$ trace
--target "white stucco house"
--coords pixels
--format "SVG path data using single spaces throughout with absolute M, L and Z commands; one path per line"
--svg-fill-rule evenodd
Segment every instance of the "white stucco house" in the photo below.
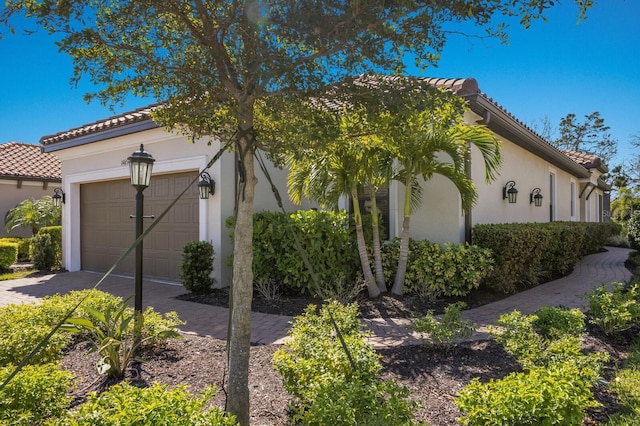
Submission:
M 8 236 L 15 237 L 32 237 L 32 232 L 30 228 L 17 228 L 6 234 L 4 227 L 4 219 L 9 211 L 25 200 L 32 198 L 37 200 L 47 195 L 53 195 L 53 188 L 60 187 L 61 179 L 61 163 L 55 155 L 48 153 L 43 153 L 39 145 L 15 142 L 0 143 L 0 237 Z
M 208 146 L 207 141 L 191 143 L 183 136 L 167 132 L 150 119 L 152 106 L 44 137 L 40 141 L 45 152 L 54 154 L 61 160 L 63 189 L 67 197 L 63 209 L 63 266 L 69 270 L 106 271 L 114 261 L 134 240 L 135 191 L 130 184 L 126 159 L 142 145 L 155 159 L 151 184 L 145 191 L 145 215 L 158 215 L 203 169 L 220 148 L 219 142 Z M 461 242 L 469 238 L 472 226 L 479 223 L 571 221 L 604 221 L 607 213 L 609 186 L 598 177 L 608 169 L 597 158 L 583 154 L 560 152 L 489 97 L 481 92 L 475 79 L 427 79 L 432 85 L 446 87 L 467 100 L 471 109 L 464 118 L 470 123 L 485 123 L 502 142 L 503 165 L 498 179 L 490 184 L 485 184 L 482 161 L 478 152 L 472 152 L 469 171 L 479 190 L 478 204 L 470 211 L 462 215 L 459 195 L 452 183 L 436 176 L 425 185 L 422 206 L 412 217 L 412 237 L 437 242 Z M 214 194 L 206 200 L 200 199 L 195 185 L 146 239 L 144 249 L 145 278 L 174 282 L 179 281 L 179 267 L 183 245 L 195 239 L 212 241 L 216 255 L 214 273 L 218 284 L 224 286 L 230 284 L 231 272 L 225 264 L 233 249 L 224 222 L 234 214 L 237 177 L 234 154 L 226 153 L 208 172 L 216 183 Z M 380 197 L 390 238 L 401 234 L 403 186 L 395 181 Z M 258 182 L 255 203 L 256 211 L 277 209 L 276 201 L 266 180 L 257 167 Z M 274 168 L 272 177 L 283 195 L 286 191 L 286 172 Z M 508 181 L 519 192 L 515 204 L 503 198 L 503 191 Z M 116 272 L 123 274 L 133 274 L 133 255 Z M 537 187 L 542 198 L 541 206 L 536 206 L 530 196 Z M 313 207 L 310 203 L 296 207 L 283 196 L 286 210 Z

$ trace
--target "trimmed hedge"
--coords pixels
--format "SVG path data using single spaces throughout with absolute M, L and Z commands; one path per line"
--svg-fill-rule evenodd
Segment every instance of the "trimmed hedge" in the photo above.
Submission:
M 337 212 L 308 210 L 287 214 L 275 212 L 259 212 L 254 214 L 253 251 L 253 269 L 255 282 L 270 280 L 284 285 L 287 289 L 304 294 L 316 294 L 313 281 L 300 253 L 292 233 L 293 229 L 313 266 L 320 284 L 330 284 L 341 278 L 352 279 L 359 269 L 358 256 L 355 246 L 355 238 L 349 231 L 348 215 L 343 211 Z M 231 216 L 227 221 L 227 227 L 231 228 L 235 225 Z M 233 240 L 233 233 L 229 234 Z
M 495 261 L 495 268 L 483 281 L 483 286 L 505 293 L 515 292 L 518 286 L 533 286 L 570 273 L 579 259 L 584 256 L 601 250 L 609 236 L 620 229 L 609 223 L 579 222 L 553 222 L 546 223 L 481 224 L 474 227 L 473 232 L 474 244 L 491 250 Z
M 31 238 L 11 237 L 6 237 L 4 238 L 0 238 L 0 244 L 5 243 L 11 243 L 18 244 L 18 261 L 26 261 L 30 260 L 29 253 Z
M 18 258 L 18 254 L 19 248 L 18 244 L 4 242 L 0 242 L 0 270 L 6 270 L 10 268 L 13 264 L 17 262 Z

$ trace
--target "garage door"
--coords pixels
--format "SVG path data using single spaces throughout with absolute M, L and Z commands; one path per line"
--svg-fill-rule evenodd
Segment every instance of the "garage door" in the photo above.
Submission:
M 130 183 L 130 179 L 81 185 L 81 262 L 83 270 L 106 272 L 135 239 L 135 219 L 129 217 L 135 214 L 135 190 Z M 144 240 L 144 277 L 172 281 L 179 281 L 179 266 L 182 256 L 182 248 L 188 242 L 198 240 L 198 194 L 197 185 L 192 187 Z M 144 215 L 154 215 L 158 217 L 167 206 L 178 196 L 197 174 L 197 172 L 153 176 L 150 185 L 144 192 Z M 134 253 L 132 252 L 120 265 L 115 272 L 123 274 L 134 275 Z M 145 219 L 145 229 L 153 220 Z

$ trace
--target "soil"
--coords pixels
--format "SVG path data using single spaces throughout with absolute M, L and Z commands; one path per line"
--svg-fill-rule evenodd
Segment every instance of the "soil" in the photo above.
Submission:
M 458 425 L 457 419 L 462 415 L 453 401 L 460 390 L 476 376 L 482 381 L 501 378 L 522 368 L 498 343 L 491 340 L 463 343 L 447 351 L 421 346 L 405 346 L 379 350 L 383 371 L 383 378 L 396 380 L 412 392 L 411 398 L 419 402 L 422 407 L 416 413 L 416 419 L 435 426 Z M 169 385 L 186 384 L 193 393 L 204 390 L 207 385 L 213 385 L 219 390 L 213 404 L 224 409 L 225 399 L 225 383 L 226 349 L 224 340 L 185 334 L 183 339 L 170 340 L 164 347 L 144 351 L 140 376 L 128 372 L 125 379 L 138 386 L 146 386 L 156 381 Z M 288 407 L 292 400 L 284 389 L 281 377 L 272 367 L 271 360 L 279 345 L 252 346 L 250 361 L 250 409 L 252 425 L 290 425 Z M 87 354 L 87 343 L 77 342 L 67 352 L 63 360 L 63 367 L 75 373 L 78 383 L 75 405 L 84 401 L 86 393 L 91 390 L 102 391 L 114 383 L 105 381 L 97 375 L 95 368 L 97 354 Z M 631 341 L 638 333 L 640 329 L 632 329 L 613 340 L 592 326 L 588 326 L 584 347 L 589 350 L 610 352 L 611 358 L 603 379 L 610 380 L 613 372 L 623 359 Z M 361 304 L 361 312 L 364 317 L 377 316 L 405 317 L 416 310 L 417 303 L 414 299 L 385 296 L 372 302 Z M 584 426 L 605 423 L 608 416 L 617 410 L 615 398 L 605 386 L 596 386 L 593 393 L 602 406 L 588 411 Z M 258 299 L 256 308 L 267 311 L 277 306 L 281 314 L 297 315 L 311 300 L 302 298 L 298 301 L 276 304 Z M 199 302 L 213 303 L 216 296 L 222 305 L 222 292 L 207 298 L 198 298 Z M 429 305 L 433 310 L 445 302 L 437 301 Z

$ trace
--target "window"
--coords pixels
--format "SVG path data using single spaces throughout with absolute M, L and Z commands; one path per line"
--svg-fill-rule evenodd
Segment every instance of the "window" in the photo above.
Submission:
M 550 207 L 549 220 L 551 222 L 556 220 L 556 208 L 555 204 L 556 194 L 556 190 L 555 186 L 556 184 L 555 173 L 551 171 L 549 177 L 550 177 L 549 184 L 550 184 L 549 191 L 549 209 Z
M 572 220 L 576 220 L 576 186 L 575 182 L 571 182 L 570 185 L 570 215 Z

